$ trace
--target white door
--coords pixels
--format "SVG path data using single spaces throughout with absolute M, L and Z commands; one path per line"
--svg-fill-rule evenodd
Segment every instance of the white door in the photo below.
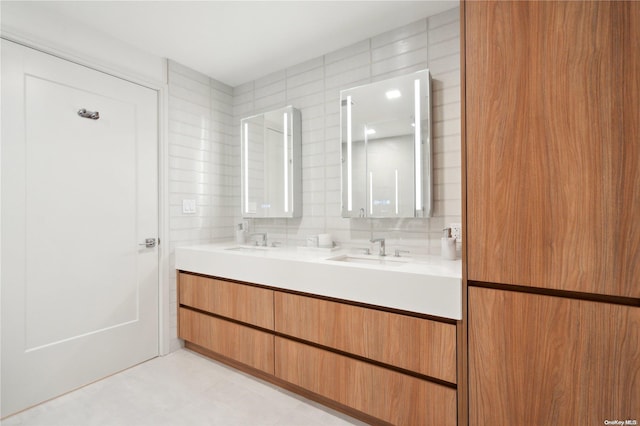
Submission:
M 1 361 L 1 405 L 3 417 L 151 358 L 158 355 L 158 248 L 139 245 L 147 238 L 158 238 L 158 108 L 157 91 L 12 43 L 2 40 L 1 243 Z M 99 118 L 82 117 L 77 112 L 82 109 L 99 113 Z

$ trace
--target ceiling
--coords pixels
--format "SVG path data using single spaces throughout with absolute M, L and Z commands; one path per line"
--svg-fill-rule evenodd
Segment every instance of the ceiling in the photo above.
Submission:
M 46 1 L 37 3 L 53 19 L 60 15 L 66 20 L 74 20 L 154 55 L 169 58 L 229 85 L 235 86 L 317 57 L 417 20 L 456 7 L 459 0 L 440 1 Z

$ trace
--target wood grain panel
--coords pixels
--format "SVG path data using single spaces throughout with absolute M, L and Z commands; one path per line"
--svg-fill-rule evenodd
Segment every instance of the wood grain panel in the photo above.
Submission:
M 639 233 L 636 225 L 640 219 L 640 162 L 637 127 L 640 93 L 634 89 L 638 78 L 637 19 L 639 3 L 601 2 L 473 2 L 465 3 L 465 107 L 467 205 L 467 274 L 469 280 L 530 286 L 640 298 Z M 636 39 L 623 43 L 621 37 Z
M 389 370 L 333 353 L 282 338 L 276 336 L 276 376 L 286 381 L 315 393 L 396 425 L 456 425 L 456 390 Z
M 615 155 L 611 163 L 614 179 L 610 184 L 617 189 L 611 201 L 617 213 L 613 219 L 615 234 L 612 244 L 613 257 L 614 281 L 628 284 L 629 289 L 628 293 L 640 298 L 640 124 L 640 2 L 616 2 L 616 6 L 619 10 L 619 20 L 624 24 L 619 26 L 621 41 L 615 45 L 622 48 L 618 55 L 623 57 L 623 67 L 618 80 L 622 93 L 621 107 L 623 112 L 623 137 L 619 144 L 614 145 Z
M 179 308 L 179 332 L 178 337 L 219 354 L 270 374 L 274 374 L 274 338 L 271 334 L 196 312 L 183 308 Z
M 444 323 L 323 300 L 280 292 L 275 292 L 275 330 L 281 333 L 423 374 L 453 383 L 456 383 L 456 325 Z
M 188 306 L 250 324 L 273 330 L 273 291 L 267 289 L 206 277 L 179 272 L 179 303 Z
M 505 424 L 514 425 L 601 425 L 606 420 L 638 419 L 640 411 L 640 308 L 635 307 L 482 288 L 469 287 L 469 336 L 470 424 L 477 425 Z

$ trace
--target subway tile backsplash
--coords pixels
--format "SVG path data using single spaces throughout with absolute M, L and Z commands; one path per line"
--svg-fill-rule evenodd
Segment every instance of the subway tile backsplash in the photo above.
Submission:
M 234 237 L 234 225 L 243 221 L 240 215 L 240 119 L 290 104 L 302 111 L 302 170 L 303 210 L 301 219 L 250 219 L 251 232 L 268 232 L 270 238 L 291 246 L 304 245 L 309 234 L 328 233 L 342 246 L 366 247 L 371 236 L 386 236 L 388 247 L 403 246 L 415 254 L 439 254 L 441 229 L 446 223 L 461 222 L 460 63 L 459 7 L 434 16 L 426 18 L 233 88 L 169 60 L 169 187 L 170 243 L 173 251 L 174 246 L 229 240 Z M 432 72 L 434 191 L 434 217 L 427 219 L 344 219 L 340 216 L 340 122 L 339 91 L 345 89 L 426 68 Z M 182 199 L 196 199 L 196 214 L 182 214 Z M 172 299 L 177 299 L 173 288 Z

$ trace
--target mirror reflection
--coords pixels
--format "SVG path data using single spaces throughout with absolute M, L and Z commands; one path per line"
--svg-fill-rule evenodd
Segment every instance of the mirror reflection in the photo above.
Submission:
M 431 181 L 431 81 L 428 69 L 414 73 L 341 91 L 342 202 L 342 217 L 427 217 L 431 215 L 432 206 Z
M 246 218 L 284 218 L 301 216 L 301 209 L 300 185 L 301 181 L 300 149 L 301 145 L 300 122 L 300 111 L 289 106 L 284 108 L 241 119 L 241 159 L 242 181 L 242 215 Z

